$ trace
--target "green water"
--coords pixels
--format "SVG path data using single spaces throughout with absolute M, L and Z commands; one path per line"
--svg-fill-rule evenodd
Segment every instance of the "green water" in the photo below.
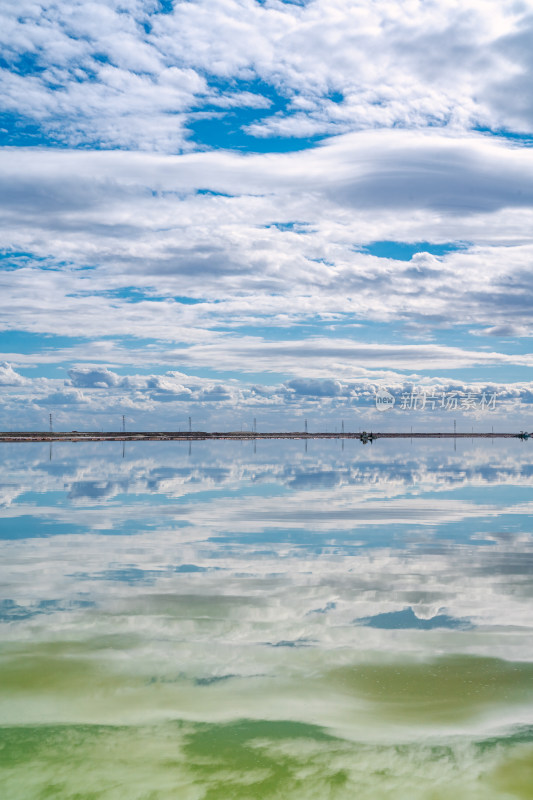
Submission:
M 110 727 L 104 726 L 45 726 L 2 729 L 0 757 L 4 798 L 66 798 L 118 800 L 125 797 L 141 800 L 148 798 L 209 798 L 350 798 L 408 798 L 442 800 L 449 798 L 531 798 L 533 774 L 533 730 L 510 740 L 369 746 L 363 742 L 350 742 L 330 735 L 321 728 L 285 721 L 243 720 L 225 724 L 211 724 L 176 722 L 155 726 Z
M 0 797 L 4 800 L 76 799 L 165 800 L 356 798 L 366 800 L 504 800 L 533 798 L 532 504 L 526 491 L 533 481 L 528 451 L 504 442 L 490 448 L 484 443 L 460 454 L 441 445 L 344 451 L 326 441 L 310 455 L 292 444 L 269 443 L 259 454 L 236 443 L 198 445 L 192 455 L 174 443 L 130 446 L 125 458 L 110 445 L 61 445 L 52 455 L 43 446 L 6 447 L 0 477 L 4 498 L 0 523 Z

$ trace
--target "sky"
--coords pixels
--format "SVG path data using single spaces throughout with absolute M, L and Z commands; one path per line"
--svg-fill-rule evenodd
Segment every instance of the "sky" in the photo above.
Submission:
M 183 429 L 189 422 L 198 430 L 245 429 L 302 430 L 306 418 L 311 429 L 377 430 L 450 429 L 454 418 L 464 430 L 533 430 L 532 278 L 533 236 L 533 0 L 318 0 L 303 2 L 240 0 L 156 1 L 0 0 L 0 209 L 2 229 L 0 260 L 0 429 L 47 430 L 50 412 L 57 430 L 117 430 L 125 417 L 128 430 Z M 394 398 L 384 411 L 375 404 L 378 391 Z

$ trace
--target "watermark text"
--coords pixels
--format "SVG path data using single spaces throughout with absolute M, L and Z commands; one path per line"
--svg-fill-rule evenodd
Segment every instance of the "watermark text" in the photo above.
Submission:
M 449 391 L 415 388 L 410 391 L 405 391 L 395 395 L 385 389 L 381 389 L 376 392 L 375 399 L 377 410 L 384 411 L 394 407 L 402 411 L 447 411 L 480 412 L 496 410 L 497 394 L 483 391 L 478 393 L 472 392 Z

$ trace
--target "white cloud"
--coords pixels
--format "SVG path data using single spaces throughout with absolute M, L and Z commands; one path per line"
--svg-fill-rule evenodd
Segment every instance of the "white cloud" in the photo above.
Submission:
M 0 362 L 0 385 L 5 386 L 20 386 L 26 383 L 24 377 L 15 372 L 10 364 L 6 362 Z
M 186 125 L 202 107 L 209 109 L 224 96 L 223 104 L 242 105 L 263 109 L 262 86 L 279 95 L 282 108 L 247 125 L 254 135 L 302 136 L 329 134 L 372 127 L 451 125 L 460 129 L 480 125 L 531 130 L 532 109 L 525 100 L 532 67 L 528 46 L 533 8 L 530 1 L 520 3 L 480 0 L 397 3 L 384 2 L 352 4 L 346 0 L 323 0 L 301 6 L 273 1 L 261 4 L 248 0 L 206 0 L 194 4 L 176 3 L 171 14 L 161 14 L 152 0 L 123 4 L 115 2 L 34 2 L 22 0 L 15 9 L 4 7 L 2 17 L 3 51 L 12 71 L 1 71 L 6 108 L 35 120 L 55 136 L 70 143 L 93 143 L 169 151 L 196 146 L 187 137 Z M 23 57 L 35 67 L 28 75 L 21 65 Z
M 417 360 L 416 347 L 413 354 L 369 349 L 366 368 L 360 366 L 362 349 L 355 358 L 353 367 L 348 357 L 332 361 L 328 341 L 313 344 L 305 358 L 297 347 L 277 348 L 273 354 L 266 343 L 266 354 L 256 358 L 254 369 L 263 371 L 263 384 L 247 380 L 246 369 L 239 379 L 214 380 L 171 370 L 163 374 L 119 374 L 106 367 L 74 367 L 69 370 L 70 380 L 39 378 L 27 379 L 23 385 L 7 387 L 0 403 L 0 425 L 6 429 L 46 430 L 49 410 L 54 412 L 55 430 L 118 430 L 125 414 L 128 430 L 175 430 L 186 429 L 188 416 L 192 414 L 196 430 L 220 430 L 251 429 L 253 417 L 257 418 L 260 431 L 303 430 L 303 417 L 308 418 L 310 430 L 340 430 L 340 419 L 346 423 L 346 431 L 369 430 L 405 430 L 409 424 L 427 431 L 451 430 L 453 418 L 457 421 L 459 431 L 517 431 L 533 429 L 533 384 L 527 381 L 503 383 L 459 380 L 396 372 L 378 366 L 394 357 L 401 363 L 402 356 Z M 191 354 L 190 363 L 218 363 L 219 369 L 236 370 L 245 356 L 238 348 L 233 354 L 226 343 L 224 352 L 214 349 Z M 377 411 L 375 397 L 380 386 L 392 392 L 397 402 L 395 408 L 384 415 Z M 266 374 L 282 368 L 296 376 L 283 382 L 267 381 Z M 141 361 L 134 352 L 126 352 L 117 359 L 124 366 Z M 441 363 L 459 365 L 445 349 Z M 145 356 L 145 369 L 158 358 L 153 351 Z M 437 348 L 427 350 L 432 364 L 438 364 Z M 68 351 L 62 355 L 68 365 L 72 360 L 74 353 Z M 421 401 L 421 393 L 434 397 L 433 403 Z M 453 395 L 458 403 L 449 407 L 445 402 Z M 412 392 L 420 398 L 411 406 L 409 398 Z M 265 343 L 257 342 L 252 346 L 259 351 Z M 469 396 L 474 398 L 473 404 L 461 401 Z M 62 358 L 59 350 L 55 355 L 56 364 Z M 167 355 L 163 350 L 159 357 L 164 362 Z
M 3 273 L 4 325 L 40 332 L 98 334 L 104 318 L 107 333 L 196 342 L 212 339 L 209 329 L 218 324 L 289 324 L 312 317 L 345 314 L 352 319 L 424 321 L 429 325 L 457 323 L 487 327 L 509 324 L 509 315 L 522 332 L 530 330 L 533 203 L 533 165 L 531 149 L 496 143 L 483 136 L 453 137 L 397 131 L 344 136 L 306 153 L 263 156 L 211 153 L 172 157 L 134 153 L 12 150 L 0 152 L 1 179 L 7 187 L 1 216 L 11 248 L 45 258 L 45 265 L 70 264 L 54 270 L 25 258 L 16 272 Z M 374 257 L 362 249 L 376 239 L 457 244 L 461 249 L 439 257 L 421 252 L 408 262 Z M 176 304 L 173 298 L 184 294 L 203 301 L 197 305 Z M 27 299 L 38 288 L 40 309 L 36 310 Z M 199 189 L 221 194 L 194 194 Z M 139 292 L 132 303 L 128 290 Z M 76 268 L 94 264 L 90 271 Z
M 86 399 L 80 391 L 76 390 L 67 390 L 65 391 L 61 391 L 53 392 L 47 396 L 41 398 L 37 398 L 36 401 L 39 405 L 46 406 L 63 406 L 76 405 L 85 402 Z
M 524 37 L 531 24 L 531 4 L 500 3 L 458 2 L 348 4 L 343 0 L 320 0 L 305 6 L 244 0 L 212 0 L 176 5 L 171 14 L 160 14 L 152 2 L 38 3 L 22 0 L 16 14 L 4 8 L 7 69 L 3 73 L 7 109 L 36 120 L 48 132 L 81 149 L 8 147 L 0 151 L 0 222 L 13 269 L 0 272 L 1 324 L 7 330 L 85 338 L 85 346 L 41 346 L 39 354 L 6 353 L 13 365 L 76 362 L 72 386 L 83 390 L 100 385 L 99 412 L 124 392 L 134 408 L 167 402 L 241 403 L 238 388 L 212 380 L 209 386 L 166 376 L 147 388 L 135 369 L 263 371 L 302 381 L 386 380 L 391 370 L 455 370 L 479 367 L 492 379 L 500 368 L 517 367 L 525 379 L 532 360 L 524 345 L 501 340 L 532 333 L 533 160 L 531 148 L 471 131 L 473 125 L 527 124 L 501 93 L 532 71 Z M 316 147 L 292 153 L 200 152 L 185 128 L 204 114 L 237 128 L 243 120 L 256 133 L 337 134 Z M 380 240 L 421 243 L 410 261 L 374 257 L 364 248 Z M 398 326 L 384 343 L 384 330 L 349 327 L 367 323 Z M 128 366 L 132 377 L 111 379 L 107 367 Z M 34 395 L 43 399 L 59 389 L 40 386 Z M 263 402 L 275 403 L 276 388 L 263 393 Z M 464 327 L 457 340 L 439 332 Z M 302 323 L 313 326 L 311 334 L 293 332 Z M 319 384 L 315 391 L 335 393 L 334 385 Z M 493 337 L 494 345 L 481 344 L 477 334 Z M 443 255 L 430 254 L 439 244 L 449 250 Z M 93 145 L 117 149 L 89 151 Z
M 116 374 L 105 368 L 89 368 L 77 367 L 69 369 L 68 373 L 73 386 L 84 388 L 106 388 L 113 387 L 119 384 L 120 380 Z

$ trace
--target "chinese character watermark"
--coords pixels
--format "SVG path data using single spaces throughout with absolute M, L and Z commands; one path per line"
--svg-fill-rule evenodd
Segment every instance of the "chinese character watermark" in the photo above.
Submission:
M 398 402 L 396 397 L 386 389 L 382 388 L 376 391 L 375 398 L 376 408 L 381 411 L 386 411 L 395 406 L 402 411 L 449 411 L 478 412 L 493 411 L 496 407 L 497 394 L 483 391 L 482 393 L 454 391 L 438 391 L 431 389 L 414 388 L 410 391 L 405 391 L 400 394 Z

